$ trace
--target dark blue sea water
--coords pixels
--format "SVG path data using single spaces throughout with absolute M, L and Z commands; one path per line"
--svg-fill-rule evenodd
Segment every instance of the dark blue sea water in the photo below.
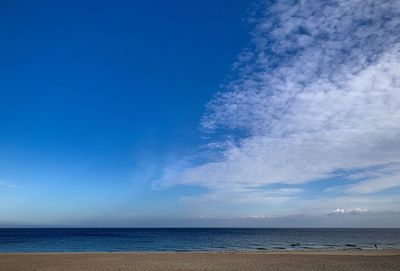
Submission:
M 0 229 L 0 252 L 107 252 L 130 251 L 211 251 L 280 250 L 343 249 L 374 249 L 374 244 L 377 244 L 379 249 L 400 249 L 400 229 L 269 229 L 252 229 L 195 228 L 131 229 L 86 229 Z

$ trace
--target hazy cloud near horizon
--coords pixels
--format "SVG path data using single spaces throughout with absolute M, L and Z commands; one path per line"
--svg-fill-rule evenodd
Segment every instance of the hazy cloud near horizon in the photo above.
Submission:
M 166 168 L 165 174 L 153 184 L 157 187 L 167 188 L 174 185 L 191 185 L 204 187 L 209 190 L 201 195 L 181 198 L 184 202 L 205 206 L 216 203 L 257 206 L 256 211 L 267 214 L 280 214 L 325 213 L 336 210 L 359 210 L 386 211 L 397 210 L 400 205 L 400 200 L 395 191 L 400 185 L 400 0 L 379 1 L 363 0 L 306 1 L 280 1 L 260 4 L 250 20 L 253 27 L 251 44 L 239 55 L 234 67 L 239 79 L 231 82 L 209 103 L 201 124 L 205 132 L 213 138 L 209 144 L 212 154 L 207 162 L 190 166 Z M 324 183 L 324 189 L 314 187 L 311 194 L 312 183 Z

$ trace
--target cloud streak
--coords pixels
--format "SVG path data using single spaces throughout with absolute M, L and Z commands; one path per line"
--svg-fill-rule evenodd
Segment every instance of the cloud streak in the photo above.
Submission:
M 0 179 L 0 188 L 1 186 L 4 187 L 9 188 L 13 188 L 18 189 L 16 188 L 21 188 L 20 186 L 13 184 L 9 182 L 1 181 Z
M 208 105 L 208 109 L 201 124 L 206 133 L 226 136 L 215 136 L 211 144 L 223 147 L 208 162 L 183 168 L 163 176 L 156 183 L 163 187 L 180 184 L 202 186 L 211 190 L 202 199 L 229 194 L 241 195 L 233 198 L 246 198 L 267 199 L 279 191 L 275 188 L 267 188 L 272 185 L 300 185 L 318 180 L 331 179 L 337 176 L 337 172 L 355 170 L 368 176 L 357 178 L 345 176 L 350 182 L 343 191 L 348 197 L 354 194 L 369 194 L 400 186 L 400 0 L 378 1 L 364 0 L 306 1 L 280 1 L 260 4 L 252 19 L 254 26 L 251 43 L 238 58 L 234 66 L 239 78 L 229 83 Z M 279 199 L 286 200 L 293 199 L 293 191 L 279 192 Z

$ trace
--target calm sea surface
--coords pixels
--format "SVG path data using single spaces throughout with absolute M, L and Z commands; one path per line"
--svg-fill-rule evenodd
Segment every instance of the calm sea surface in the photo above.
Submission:
M 246 229 L 201 228 L 151 229 L 86 229 L 0 229 L 0 252 L 106 252 L 129 251 L 193 251 L 270 250 L 300 250 L 323 249 L 374 249 L 374 243 L 381 249 L 400 249 L 400 229 Z

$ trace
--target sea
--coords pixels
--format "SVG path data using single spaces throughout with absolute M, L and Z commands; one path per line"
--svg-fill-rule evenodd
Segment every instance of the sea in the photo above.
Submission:
M 59 228 L 33 229 L 20 228 L 16 229 L 0 229 L 0 253 L 23 252 L 180 252 L 203 251 L 265 251 L 322 250 L 368 250 L 375 249 L 375 243 L 378 249 L 400 249 L 400 229 L 361 229 L 293 228 Z

